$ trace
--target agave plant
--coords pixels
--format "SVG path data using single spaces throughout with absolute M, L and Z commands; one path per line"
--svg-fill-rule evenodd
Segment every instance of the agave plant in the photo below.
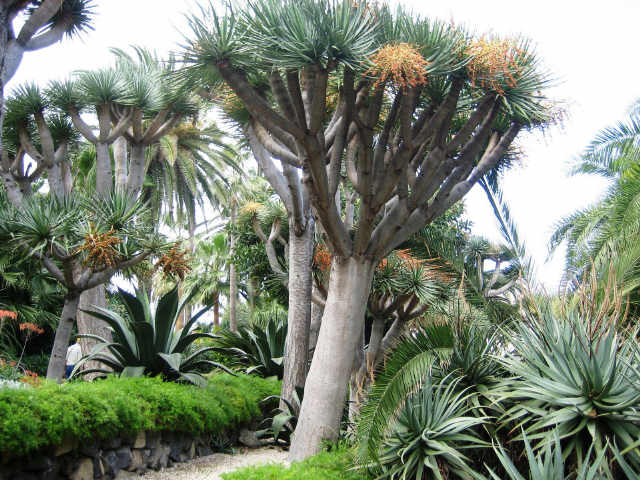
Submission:
M 507 476 L 499 477 L 492 469 L 488 469 L 493 480 L 599 480 L 614 480 L 604 467 L 606 458 L 603 451 L 592 463 L 584 463 L 577 472 L 565 474 L 565 462 L 563 458 L 561 444 L 557 432 L 554 436 L 554 442 L 545 444 L 541 452 L 536 454 L 524 432 L 522 433 L 529 471 L 528 477 L 523 476 L 516 467 L 508 453 L 501 444 L 493 447 L 493 448 Z M 476 473 L 475 478 L 479 480 L 487 480 L 482 474 Z
M 387 360 L 384 370 L 380 372 L 370 393 L 367 404 L 362 409 L 358 423 L 359 451 L 360 461 L 364 463 L 377 455 L 386 430 L 397 414 L 408 396 L 419 388 L 427 379 L 435 383 L 450 383 L 456 392 L 466 391 L 475 394 L 465 396 L 473 415 L 483 416 L 491 402 L 487 399 L 489 391 L 500 381 L 503 369 L 494 356 L 501 343 L 501 339 L 494 329 L 476 320 L 458 319 L 462 322 L 456 325 L 456 319 L 449 318 L 449 322 L 424 324 L 418 329 L 405 336 Z
M 265 403 L 275 400 L 283 404 L 272 411 L 272 416 L 265 418 L 262 424 L 263 428 L 257 432 L 258 437 L 265 438 L 273 438 L 273 441 L 277 444 L 286 446 L 290 445 L 291 439 L 296 427 L 298 419 L 297 414 L 300 410 L 305 390 L 301 387 L 296 387 L 293 397 L 290 401 L 280 396 L 271 396 L 267 397 L 262 401 Z
M 440 480 L 448 477 L 448 471 L 464 479 L 471 479 L 472 475 L 468 457 L 464 455 L 463 450 L 480 448 L 488 445 L 475 434 L 474 427 L 486 422 L 487 418 L 474 416 L 469 405 L 468 398 L 472 393 L 455 391 L 460 379 L 455 379 L 434 385 L 429 374 L 423 388 L 407 399 L 391 432 L 384 441 L 381 453 L 374 468 L 380 468 L 379 479 L 435 478 Z
M 603 317 L 594 321 L 573 311 L 561 316 L 554 314 L 548 309 L 542 309 L 537 318 L 528 323 L 520 325 L 510 340 L 516 349 L 503 360 L 506 367 L 514 376 L 502 385 L 502 398 L 513 402 L 513 406 L 506 411 L 501 420 L 503 427 L 521 426 L 529 437 L 536 442 L 537 449 L 553 443 L 556 434 L 562 442 L 562 458 L 573 457 L 578 467 L 605 454 L 611 456 L 611 444 L 622 448 L 627 460 L 636 473 L 640 476 L 640 451 L 637 441 L 640 437 L 640 379 L 637 367 L 637 344 L 634 338 L 622 339 L 613 325 Z
M 233 373 L 222 364 L 201 358 L 203 354 L 215 348 L 211 347 L 196 349 L 193 342 L 201 338 L 218 338 L 211 334 L 192 331 L 197 321 L 207 308 L 201 310 L 185 323 L 184 328 L 176 330 L 177 321 L 190 297 L 180 304 L 177 286 L 160 298 L 156 310 L 152 313 L 147 294 L 141 290 L 135 296 L 119 288 L 118 295 L 128 314 L 126 318 L 113 311 L 101 308 L 87 313 L 107 323 L 113 331 L 113 343 L 95 335 L 81 335 L 81 337 L 92 338 L 99 342 L 90 354 L 84 357 L 75 367 L 73 375 L 80 374 L 97 373 L 106 374 L 114 372 L 124 376 L 160 375 L 167 380 L 172 381 L 180 380 L 203 386 L 206 380 L 197 372 L 197 368 L 208 365 Z M 93 368 L 81 371 L 81 367 L 88 361 L 101 362 L 106 368 Z
M 255 373 L 265 377 L 275 376 L 281 380 L 283 376 L 283 361 L 285 353 L 285 346 L 287 331 L 287 322 L 275 313 L 266 317 L 260 321 L 254 321 L 251 325 L 239 327 L 237 333 L 226 329 L 219 332 L 219 337 L 216 341 L 216 349 L 235 357 L 237 366 L 246 369 L 246 373 Z

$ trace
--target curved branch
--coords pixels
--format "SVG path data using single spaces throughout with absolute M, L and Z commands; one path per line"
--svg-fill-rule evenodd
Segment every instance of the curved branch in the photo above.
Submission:
M 26 45 L 28 41 L 32 39 L 33 35 L 45 25 L 61 8 L 63 0 L 44 0 L 40 6 L 29 16 L 20 31 L 16 40 L 21 45 Z

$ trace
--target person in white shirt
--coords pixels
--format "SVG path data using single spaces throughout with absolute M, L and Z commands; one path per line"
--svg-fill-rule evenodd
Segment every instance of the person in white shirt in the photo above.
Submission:
M 82 352 L 81 347 L 77 338 L 76 337 L 75 343 L 68 347 L 66 357 L 65 378 L 69 378 L 75 366 L 80 360 L 82 357 Z

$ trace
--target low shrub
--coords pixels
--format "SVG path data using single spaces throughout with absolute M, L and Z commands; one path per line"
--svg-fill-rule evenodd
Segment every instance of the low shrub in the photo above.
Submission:
M 249 467 L 222 475 L 223 480 L 364 480 L 370 477 L 361 472 L 352 470 L 353 465 L 350 451 L 344 445 L 308 458 L 301 462 L 293 463 L 289 468 L 282 465 L 269 465 L 258 467 Z
M 197 435 L 221 433 L 262 416 L 261 400 L 280 391 L 280 382 L 245 375 L 235 376 L 220 374 L 210 377 L 206 388 L 163 382 L 157 378 L 110 378 L 92 383 L 74 382 L 61 385 L 46 383 L 42 387 L 17 390 L 0 387 L 0 458 L 4 459 L 21 457 L 31 452 L 60 444 L 64 440 L 78 441 L 103 440 L 134 435 L 140 431 L 170 431 Z

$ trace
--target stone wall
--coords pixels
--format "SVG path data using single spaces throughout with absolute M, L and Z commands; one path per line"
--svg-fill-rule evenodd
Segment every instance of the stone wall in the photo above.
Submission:
M 171 466 L 175 463 L 184 462 L 198 456 L 210 455 L 216 450 L 227 447 L 239 439 L 230 437 L 192 436 L 170 432 L 141 432 L 133 438 L 121 439 L 99 442 L 89 442 L 79 445 L 72 442 L 65 442 L 54 450 L 35 453 L 27 458 L 16 460 L 4 465 L 0 465 L 0 480 L 43 480 L 66 479 L 74 480 L 119 479 L 128 478 L 140 475 L 150 469 L 157 470 Z

